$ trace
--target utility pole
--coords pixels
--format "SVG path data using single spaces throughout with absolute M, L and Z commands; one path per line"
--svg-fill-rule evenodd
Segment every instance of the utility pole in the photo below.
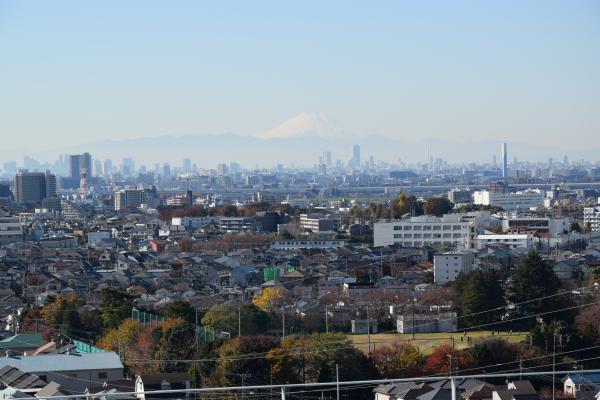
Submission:
M 336 399 L 339 400 L 340 398 L 339 380 L 339 366 L 340 365 L 336 364 Z
M 282 306 L 282 341 L 286 340 L 285 339 L 285 306 Z
M 519 374 L 519 379 L 522 380 L 523 366 L 523 360 L 521 356 L 519 356 L 519 370 L 520 376 Z
M 415 324 L 415 313 L 416 301 L 416 297 L 413 297 L 412 312 L 412 336 L 413 342 L 415 339 L 415 333 L 416 329 Z
M 555 400 L 555 370 L 556 362 L 555 364 L 556 348 L 556 327 L 554 327 L 553 338 L 553 342 L 552 371 L 552 400 Z
M 370 356 L 371 352 L 371 327 L 370 320 L 369 305 L 367 305 L 367 319 L 368 337 L 368 353 Z
M 198 315 L 198 310 L 199 309 L 195 308 L 195 335 L 196 349 L 197 353 L 199 349 L 199 334 Z
M 328 306 L 329 305 L 325 304 L 325 321 L 326 333 L 329 333 L 328 324 Z
M 238 337 L 241 337 L 241 303 L 238 309 Z

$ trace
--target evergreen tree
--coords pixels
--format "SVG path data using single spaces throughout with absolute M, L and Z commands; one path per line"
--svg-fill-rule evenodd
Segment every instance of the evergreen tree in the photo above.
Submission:
M 544 260 L 540 256 L 537 252 L 530 252 L 512 276 L 512 283 L 510 300 L 514 303 L 519 303 L 528 302 L 515 308 L 518 315 L 533 315 L 549 311 L 556 309 L 561 303 L 561 299 L 553 298 L 548 298 L 538 301 L 530 301 L 538 298 L 550 296 L 557 293 L 560 286 L 559 281 L 551 266 Z
M 460 283 L 462 287 L 460 305 L 459 311 L 461 316 L 465 316 L 461 321 L 463 325 L 467 327 L 487 324 L 499 321 L 502 314 L 505 303 L 503 290 L 494 271 L 483 272 L 476 270 L 467 275 Z

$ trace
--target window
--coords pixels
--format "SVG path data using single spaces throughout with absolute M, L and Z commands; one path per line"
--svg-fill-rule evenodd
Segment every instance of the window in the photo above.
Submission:
M 99 372 L 98 374 L 98 378 L 101 379 L 107 379 L 107 372 Z

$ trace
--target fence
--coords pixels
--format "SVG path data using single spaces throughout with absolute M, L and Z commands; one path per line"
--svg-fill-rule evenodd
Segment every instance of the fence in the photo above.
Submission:
M 208 343 L 218 340 L 228 340 L 231 336 L 229 332 L 217 331 L 210 328 L 195 324 L 192 324 L 199 340 Z M 131 318 L 137 321 L 145 326 L 150 325 L 158 325 L 164 321 L 164 317 L 159 315 L 144 312 L 133 308 L 132 311 Z
M 105 352 L 104 350 L 96 347 L 85 342 L 84 342 L 77 340 L 72 340 L 73 345 L 76 347 L 77 352 L 82 353 L 100 353 Z

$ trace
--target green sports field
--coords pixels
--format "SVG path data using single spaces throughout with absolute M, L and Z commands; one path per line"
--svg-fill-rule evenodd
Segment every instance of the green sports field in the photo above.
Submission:
M 380 346 L 389 346 L 395 342 L 402 343 L 410 343 L 418 347 L 423 354 L 427 355 L 431 353 L 433 349 L 441 344 L 446 343 L 451 344 L 454 339 L 455 349 L 463 349 L 468 347 L 477 340 L 494 337 L 499 337 L 510 342 L 522 342 L 528 340 L 527 332 L 498 332 L 494 331 L 492 336 L 492 331 L 468 331 L 466 336 L 462 333 L 426 333 L 416 334 L 414 341 L 411 334 L 386 333 L 376 334 L 371 334 L 371 348 L 372 350 Z M 348 337 L 357 348 L 364 352 L 367 352 L 368 344 L 368 337 L 366 334 L 356 335 L 349 334 Z

